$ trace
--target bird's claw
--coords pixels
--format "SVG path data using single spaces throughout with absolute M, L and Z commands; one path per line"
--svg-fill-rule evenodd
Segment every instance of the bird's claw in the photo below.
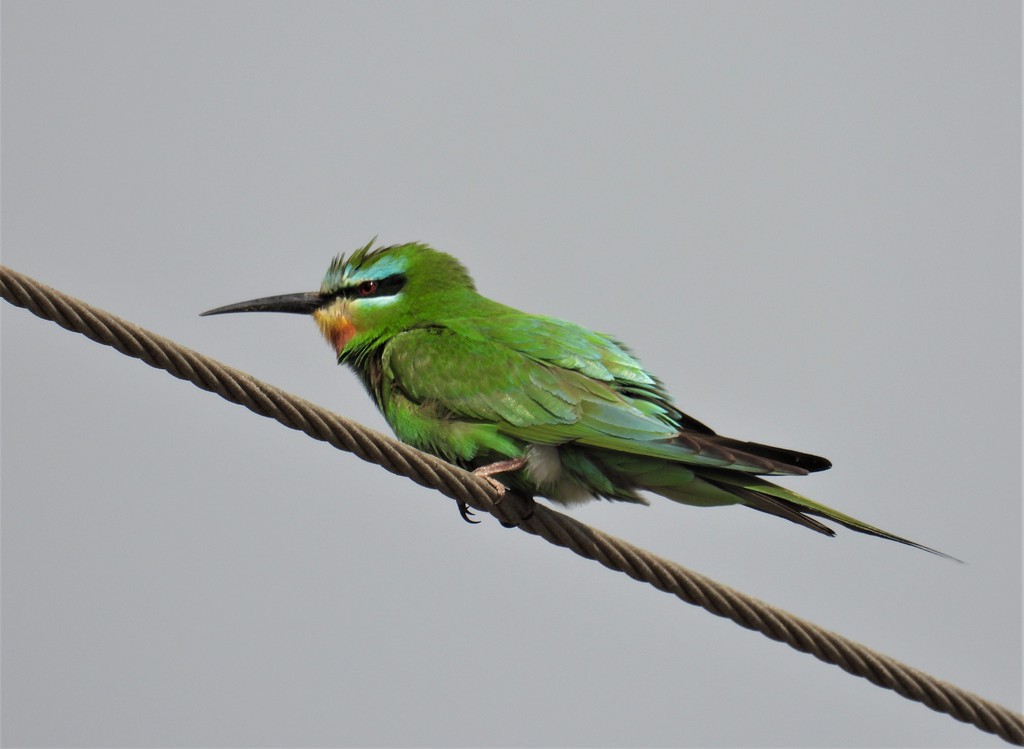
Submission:
M 499 521 L 502 526 L 506 528 L 512 528 L 519 527 L 523 522 L 527 522 L 534 517 L 536 505 L 532 500 L 529 504 L 529 511 L 516 522 L 511 522 Z
M 473 520 L 471 516 L 475 515 L 467 503 L 457 499 L 457 506 L 461 516 L 467 523 L 474 524 L 479 524 L 480 520 Z

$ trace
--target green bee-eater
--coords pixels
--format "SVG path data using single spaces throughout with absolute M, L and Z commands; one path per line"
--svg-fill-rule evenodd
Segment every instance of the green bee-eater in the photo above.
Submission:
M 372 242 L 348 256 L 340 255 L 330 264 L 319 291 L 258 299 L 217 308 L 202 314 L 261 311 L 311 314 L 341 363 L 348 365 L 359 378 L 400 440 L 486 477 L 500 475 L 504 484 L 517 491 L 568 505 L 594 497 L 644 504 L 640 491 L 649 491 L 681 503 L 704 506 L 740 504 L 781 517 L 832 537 L 834 531 L 811 516 L 824 517 L 855 530 L 942 554 L 855 519 L 761 478 L 804 474 L 830 468 L 827 458 L 722 436 L 676 408 L 662 384 L 616 339 L 561 320 L 524 313 L 479 295 L 465 267 L 453 257 L 418 243 L 371 249 Z

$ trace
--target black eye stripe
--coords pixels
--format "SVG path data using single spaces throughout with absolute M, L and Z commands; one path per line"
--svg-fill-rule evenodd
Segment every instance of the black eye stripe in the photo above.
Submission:
M 402 274 L 394 274 L 385 278 L 376 280 L 377 288 L 369 292 L 361 291 L 364 282 L 360 282 L 353 285 L 344 287 L 328 295 L 335 298 L 346 298 L 351 299 L 393 296 L 400 292 L 406 283 L 406 277 Z

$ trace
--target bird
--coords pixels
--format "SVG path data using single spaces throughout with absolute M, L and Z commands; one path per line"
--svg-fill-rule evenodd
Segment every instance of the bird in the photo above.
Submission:
M 333 258 L 318 291 L 260 298 L 207 310 L 202 316 L 244 312 L 275 312 L 311 315 L 340 363 L 353 370 L 398 439 L 485 478 L 497 488 L 566 505 L 596 499 L 646 504 L 645 492 L 684 504 L 704 507 L 741 505 L 774 515 L 829 537 L 836 532 L 818 517 L 853 530 L 954 559 L 937 550 L 886 531 L 805 497 L 764 477 L 798 476 L 831 468 L 830 460 L 813 454 L 723 436 L 677 408 L 665 386 L 618 339 L 560 319 L 523 312 L 480 295 L 466 267 L 453 256 L 419 242 L 374 247 L 376 238 L 353 252 Z M 460 503 L 463 518 L 470 521 L 468 508 Z

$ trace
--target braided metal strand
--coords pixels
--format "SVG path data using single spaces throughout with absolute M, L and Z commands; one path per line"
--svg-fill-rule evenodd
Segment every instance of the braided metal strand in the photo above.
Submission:
M 1024 716 L 735 590 L 513 493 L 501 497 L 488 482 L 456 467 L 141 328 L 45 286 L 4 266 L 0 266 L 0 296 L 40 317 L 106 345 L 262 415 L 415 481 L 553 543 L 732 621 L 867 680 L 1014 744 L 1024 746 Z

